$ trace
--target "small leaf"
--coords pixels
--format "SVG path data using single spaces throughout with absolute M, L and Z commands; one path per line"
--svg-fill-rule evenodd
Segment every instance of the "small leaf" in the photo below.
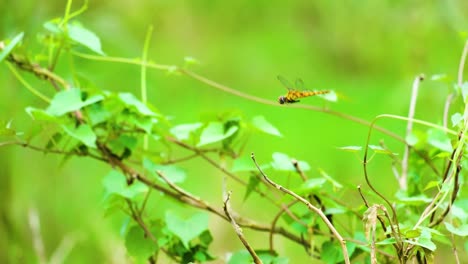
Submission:
M 84 101 L 82 101 L 81 96 L 81 90 L 74 88 L 62 91 L 57 93 L 52 100 L 50 106 L 46 110 L 47 113 L 54 116 L 60 116 L 65 114 L 71 112 L 78 110 L 88 105 L 93 104 L 104 99 L 103 95 L 96 95 L 91 97 Z
M 339 189 L 343 187 L 343 185 L 325 172 L 323 169 L 319 168 L 319 172 L 322 176 L 324 178 L 329 182 L 332 183 L 333 187 Z
M 134 257 L 140 261 L 146 261 L 153 254 L 158 250 L 158 245 L 149 238 L 145 233 L 143 229 L 138 226 L 132 226 L 125 236 L 125 246 L 129 255 Z
M 447 230 L 452 233 L 458 236 L 459 236 L 463 237 L 468 236 L 468 224 L 463 224 L 457 227 L 448 222 L 444 222 L 444 224 Z
M 461 122 L 463 121 L 463 115 L 459 113 L 456 113 L 451 116 L 451 118 L 452 126 L 454 127 L 458 126 L 462 124 Z
M 107 146 L 111 149 L 112 153 L 122 158 L 126 152 L 130 152 L 129 154 L 136 148 L 138 141 L 136 137 L 131 136 L 123 134 L 121 134 L 115 139 L 110 140 L 107 144 Z
M 461 87 L 459 87 L 461 89 L 461 93 L 462 93 L 463 100 L 466 104 L 467 100 L 468 92 L 468 82 L 464 82 Z M 456 86 L 458 87 L 458 85 Z
M 205 213 L 200 213 L 194 214 L 191 218 L 185 219 L 180 218 L 172 212 L 168 211 L 165 216 L 166 225 L 168 229 L 180 239 L 185 248 L 189 249 L 189 242 L 201 234 L 208 229 L 208 215 Z
M 340 245 L 339 247 L 336 243 L 329 241 L 325 241 L 322 245 L 320 256 L 322 261 L 328 264 L 331 264 L 340 263 L 344 261 L 344 257 Z M 347 247 L 349 256 L 353 256 L 351 255 L 355 252 L 356 244 L 348 242 L 347 241 L 346 246 Z
M 232 172 L 251 171 L 255 171 L 259 170 L 257 168 L 253 162 L 250 156 L 243 156 L 234 160 L 233 165 L 231 169 Z M 269 168 L 271 166 L 268 164 L 259 165 L 262 170 Z
M 292 161 L 293 159 L 291 158 L 287 155 L 283 153 L 275 152 L 272 156 L 273 158 L 272 167 L 277 170 L 290 171 L 296 171 L 295 167 L 293 166 Z M 298 161 L 298 164 L 300 168 L 304 171 L 306 171 L 310 170 L 310 167 L 308 163 L 304 161 Z
M 96 34 L 80 25 L 79 23 L 75 23 L 71 24 L 68 24 L 68 35 L 71 39 L 80 44 L 86 47 L 100 55 L 105 55 L 101 48 L 101 44 L 100 40 Z
M 448 75 L 446 74 L 435 74 L 431 76 L 430 79 L 430 80 L 435 81 L 447 81 L 448 77 Z
M 247 183 L 246 191 L 244 197 L 244 201 L 248 200 L 247 199 L 253 191 L 255 191 L 257 187 L 261 181 L 259 177 L 255 174 L 252 174 L 249 178 L 248 185 Z
M 373 150 L 376 154 L 380 154 L 393 155 L 398 155 L 397 153 L 393 153 L 387 149 L 384 149 L 383 147 L 375 145 L 369 145 L 369 148 Z
M 224 126 L 222 123 L 218 122 L 212 122 L 205 128 L 204 128 L 202 132 L 200 137 L 200 141 L 197 145 L 198 147 L 213 143 L 218 142 L 230 137 L 231 136 L 238 130 L 238 126 L 234 126 L 230 127 L 226 133 L 224 131 Z
M 44 121 L 59 122 L 57 118 L 56 117 L 51 115 L 45 111 L 41 109 L 39 109 L 32 107 L 27 107 L 25 110 L 31 117 L 33 120 L 40 121 Z
M 428 190 L 435 187 L 438 187 L 440 183 L 439 181 L 431 181 L 427 183 L 424 189 L 424 191 Z
M 404 234 L 406 238 L 410 239 L 412 238 L 416 238 L 420 236 L 421 235 L 421 231 L 419 230 L 409 230 L 404 233 Z
M 132 108 L 141 114 L 147 116 L 151 116 L 155 117 L 159 116 L 156 113 L 149 109 L 149 107 L 135 97 L 133 94 L 129 93 L 119 93 L 118 97 L 124 104 Z
M 87 146 L 92 148 L 96 148 L 96 142 L 95 144 L 97 137 L 96 135 L 90 126 L 86 124 L 80 124 L 77 128 L 73 125 L 62 125 L 62 127 L 67 134 L 74 138 L 78 140 Z
M 303 183 L 302 183 L 300 187 L 295 190 L 296 193 L 300 195 L 307 195 L 313 193 L 313 192 L 322 188 L 324 183 L 326 182 L 326 179 L 322 178 L 311 178 L 313 179 L 309 179 Z
M 407 204 L 416 205 L 421 205 L 426 203 L 431 202 L 431 198 L 428 197 L 422 194 L 413 196 L 405 196 L 405 195 L 401 193 L 397 193 L 396 196 L 400 202 Z
M 231 255 L 228 261 L 228 264 L 239 264 L 252 263 L 253 261 L 253 259 L 248 251 L 243 249 L 243 250 L 238 251 Z
M 440 150 L 451 153 L 453 150 L 450 139 L 447 135 L 447 134 L 440 130 L 433 129 L 429 129 L 427 133 L 428 133 L 428 143 L 433 146 L 439 149 Z
M 171 134 L 172 134 L 179 140 L 185 140 L 189 139 L 190 135 L 191 134 L 198 130 L 204 124 L 200 123 L 195 123 L 191 124 L 184 124 L 178 125 L 170 129 Z
M 417 135 L 412 132 L 411 133 L 407 135 L 405 139 L 407 143 L 411 146 L 415 146 L 419 141 L 419 139 Z
M 359 152 L 363 149 L 362 148 L 361 146 L 344 146 L 342 147 L 338 147 L 339 151 L 340 150 L 351 152 Z
M 252 119 L 252 123 L 256 128 L 265 133 L 276 136 L 281 137 L 282 137 L 282 135 L 276 127 L 275 127 L 270 123 L 262 116 L 257 116 Z
M 127 198 L 132 199 L 136 197 L 141 194 L 148 192 L 148 186 L 142 183 L 137 181 L 129 186 L 126 182 L 126 177 L 120 171 L 112 170 L 103 178 L 102 182 L 104 187 L 108 193 L 112 194 L 116 194 L 123 197 Z
M 185 181 L 186 177 L 186 172 L 181 168 L 174 165 L 160 165 L 153 163 L 150 159 L 146 158 L 144 158 L 143 162 L 143 166 L 153 177 L 159 179 L 157 180 L 164 181 L 157 175 L 156 171 L 161 171 L 168 180 L 173 183 L 181 183 Z
M 0 48 L 0 62 L 2 62 L 12 51 L 20 42 L 22 39 L 24 35 L 24 32 L 22 32 L 18 34 L 5 46 L 6 47 Z M 0 42 L 1 45 L 4 42 Z

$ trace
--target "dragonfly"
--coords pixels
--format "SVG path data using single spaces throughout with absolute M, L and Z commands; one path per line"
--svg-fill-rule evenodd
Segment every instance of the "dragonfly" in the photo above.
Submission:
M 312 90 L 304 90 L 304 84 L 302 80 L 303 79 L 296 79 L 295 87 L 293 87 L 289 81 L 283 77 L 278 75 L 278 79 L 288 90 L 287 94 L 278 98 L 278 102 L 281 104 L 289 104 L 299 102 L 299 100 L 298 99 L 317 95 L 330 93 L 330 91 L 328 90 L 310 91 Z

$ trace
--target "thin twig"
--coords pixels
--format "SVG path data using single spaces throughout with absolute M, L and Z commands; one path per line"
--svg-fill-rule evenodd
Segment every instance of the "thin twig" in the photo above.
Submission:
M 283 205 L 283 206 L 280 210 L 275 216 L 272 221 L 271 226 L 272 230 L 274 230 L 276 226 L 277 222 L 283 213 L 289 209 L 292 206 L 298 202 L 300 202 L 297 200 L 293 200 L 293 201 L 286 205 Z M 274 242 L 273 237 L 274 233 L 272 232 L 270 232 L 269 236 L 269 240 L 270 252 L 275 252 L 274 249 Z M 299 222 L 302 225 L 306 227 L 308 225 L 299 219 L 295 221 Z
M 365 120 L 326 108 L 319 107 L 315 106 L 298 104 L 294 105 L 279 105 L 276 101 L 270 100 L 244 93 L 211 80 L 205 77 L 188 70 L 172 65 L 162 65 L 149 62 L 143 62 L 140 60 L 131 59 L 116 57 L 105 57 L 75 52 L 71 52 L 75 55 L 84 58 L 92 60 L 108 62 L 114 62 L 138 65 L 144 64 L 146 67 L 160 70 L 173 71 L 178 72 L 214 88 L 248 100 L 267 105 L 278 107 L 296 108 L 303 109 L 325 113 L 357 123 L 366 126 L 370 126 L 371 123 Z M 375 129 L 387 135 L 400 141 L 405 141 L 400 136 L 388 130 L 378 126 L 374 126 Z
M 424 80 L 424 75 L 420 74 L 415 79 L 413 83 L 411 96 L 408 117 L 408 121 L 406 131 L 406 139 L 412 133 L 413 121 L 412 121 L 414 117 L 415 113 L 417 99 L 419 87 L 420 82 Z M 405 148 L 402 163 L 401 175 L 398 182 L 401 190 L 407 190 L 407 179 L 409 159 L 410 145 L 405 143 Z
M 37 209 L 33 208 L 29 208 L 28 220 L 29 226 L 31 230 L 32 234 L 33 246 L 36 253 L 36 255 L 38 259 L 38 263 L 47 263 L 47 258 L 46 260 L 44 245 L 40 229 L 40 221 Z
M 229 199 L 230 201 L 231 192 L 228 192 L 226 197 L 224 201 L 224 205 L 223 208 L 226 215 L 230 221 L 237 235 L 243 244 L 245 248 L 246 248 L 256 264 L 261 264 L 263 263 L 259 257 L 257 255 L 255 251 L 250 245 L 244 236 L 242 230 L 235 220 L 231 215 L 230 210 L 230 206 Z
M 212 206 L 207 202 L 189 193 L 176 185 L 167 179 L 161 171 L 157 172 L 158 176 L 166 182 L 171 188 L 178 193 L 174 193 L 169 191 L 169 195 L 173 198 L 194 207 L 208 211 L 224 219 L 229 221 L 225 214 L 220 210 Z M 259 231 L 280 234 L 285 237 L 299 244 L 309 247 L 310 245 L 308 242 L 304 241 L 299 237 L 294 235 L 288 231 L 281 227 L 270 228 L 270 226 L 262 225 L 253 221 L 249 219 L 239 217 L 235 217 L 237 222 L 241 227 L 248 228 Z M 162 192 L 166 193 L 167 190 L 160 186 L 152 182 L 148 179 L 142 175 L 138 175 L 137 178 L 138 179 L 147 185 L 161 191 L 166 190 Z
M 185 143 L 170 137 L 165 138 L 169 141 L 174 143 L 186 149 L 190 150 L 194 152 L 201 157 L 206 161 L 219 170 L 231 178 L 238 182 L 244 186 L 248 185 L 245 181 L 241 179 L 236 175 L 227 170 L 222 166 L 221 166 L 215 161 L 209 157 L 202 151 Z M 258 188 L 256 188 L 253 190 L 261 196 L 261 197 L 265 198 L 271 202 L 278 207 L 280 207 L 280 206 L 276 199 L 274 199 L 269 196 Z
M 251 157 L 257 168 L 267 182 L 277 189 L 293 197 L 298 200 L 304 204 L 312 211 L 319 215 L 320 217 L 332 232 L 340 244 L 342 249 L 345 263 L 348 264 L 350 263 L 348 251 L 346 247 L 346 242 L 327 217 L 320 209 L 312 205 L 312 204 L 302 197 L 293 192 L 274 182 L 270 179 L 267 176 L 260 167 L 256 161 L 254 154 L 252 152 Z

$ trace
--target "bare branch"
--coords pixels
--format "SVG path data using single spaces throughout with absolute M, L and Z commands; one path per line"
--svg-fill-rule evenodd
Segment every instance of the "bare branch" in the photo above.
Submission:
M 415 113 L 416 104 L 420 82 L 424 80 L 424 75 L 420 73 L 415 79 L 413 83 L 408 116 L 408 121 L 406 131 L 406 138 L 411 134 L 413 125 L 413 120 Z M 405 144 L 405 149 L 403 158 L 402 163 L 402 168 L 401 175 L 399 181 L 400 189 L 405 190 L 407 189 L 407 181 L 408 167 L 409 159 L 410 145 Z
M 312 204 L 302 197 L 293 192 L 274 182 L 270 179 L 267 176 L 260 167 L 256 161 L 254 154 L 252 152 L 251 157 L 257 168 L 267 182 L 277 189 L 293 197 L 298 200 L 304 204 L 312 211 L 319 215 L 320 217 L 332 232 L 340 244 L 342 249 L 345 263 L 348 264 L 350 263 L 348 251 L 346 247 L 346 242 L 322 211 L 318 208 L 312 205 Z
M 223 207 L 226 215 L 230 221 L 237 235 L 254 260 L 254 263 L 258 264 L 262 264 L 263 263 L 257 255 L 255 251 L 250 245 L 245 238 L 242 230 L 235 220 L 231 215 L 230 210 L 230 206 L 229 199 L 230 201 L 231 192 L 228 192 L 226 197 L 224 201 L 224 205 Z

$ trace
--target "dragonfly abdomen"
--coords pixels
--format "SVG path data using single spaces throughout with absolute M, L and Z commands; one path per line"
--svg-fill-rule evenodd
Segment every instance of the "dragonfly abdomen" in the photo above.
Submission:
M 317 91 L 302 91 L 300 97 L 305 97 L 317 95 L 326 94 L 330 92 L 329 90 L 321 90 Z

